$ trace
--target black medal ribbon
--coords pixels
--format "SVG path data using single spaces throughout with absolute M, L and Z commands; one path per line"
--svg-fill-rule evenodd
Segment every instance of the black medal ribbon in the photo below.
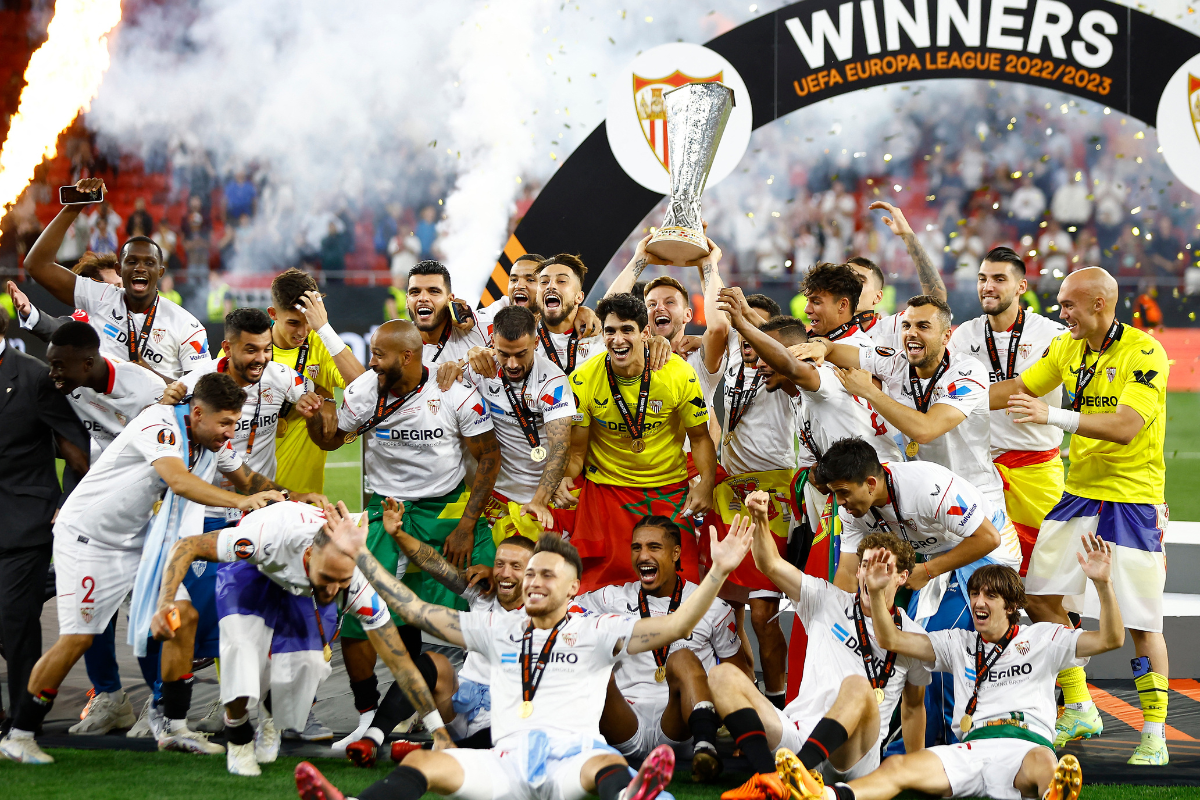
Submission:
M 972 695 L 966 705 L 964 714 L 972 718 L 977 707 L 979 690 L 984 678 L 991 668 L 998 660 L 1007 646 L 1015 636 L 1020 626 L 1014 624 L 1010 626 L 1006 633 L 996 644 L 992 654 L 984 659 L 984 643 L 981 635 L 977 633 L 977 638 L 975 652 L 975 679 Z
M 636 409 L 636 416 L 632 414 L 619 389 L 616 378 L 611 365 L 611 357 L 606 354 L 605 359 L 605 365 L 607 381 L 616 406 L 632 438 L 637 441 L 642 438 L 649 395 L 651 374 L 648 347 L 644 353 L 644 363 Z
M 129 361 L 136 363 L 140 361 L 155 320 L 159 296 L 156 295 L 154 303 L 146 313 L 144 323 L 139 335 L 134 325 L 133 314 L 126 303 L 126 314 L 128 338 Z
M 870 648 L 870 641 L 866 627 L 865 616 L 862 609 L 860 596 L 856 595 L 854 602 L 854 623 L 866 674 L 873 689 L 885 689 L 890 678 L 893 674 L 897 655 L 895 651 L 888 651 L 882 670 L 875 672 L 874 661 Z M 894 608 L 892 616 L 897 629 L 901 629 L 901 617 L 899 609 Z
M 1072 403 L 1073 410 L 1078 412 L 1082 404 L 1082 394 L 1084 390 L 1090 383 L 1098 367 L 1100 361 L 1105 353 L 1116 339 L 1120 338 L 1121 323 L 1115 319 L 1106 334 L 1100 349 L 1097 354 L 1097 360 L 1091 367 L 1087 367 L 1087 356 L 1090 350 L 1090 345 L 1085 344 L 1083 357 L 1077 377 L 1076 387 Z
M 294 371 L 303 378 L 304 376 L 304 369 L 306 365 L 310 347 L 309 339 L 306 337 L 304 343 L 300 346 Z M 290 412 L 295 404 L 285 400 L 281 406 L 279 414 L 280 418 L 286 417 Z M 309 337 L 313 334 L 310 332 Z
M 798 431 L 801 441 L 819 462 L 822 456 L 821 450 L 815 441 L 815 437 L 812 432 L 810 421 L 805 419 L 802 427 Z
M 185 415 L 184 418 L 188 444 L 188 471 L 194 469 L 200 455 L 200 448 L 195 442 L 190 423 L 190 415 Z
M 578 332 L 572 328 L 567 344 L 566 365 L 561 363 L 549 332 L 543 323 L 539 323 L 537 329 L 537 336 L 549 359 L 559 367 L 568 376 L 572 374 L 576 364 L 576 354 L 578 343 Z
M 532 640 L 534 625 L 531 619 L 527 625 L 522 638 L 521 663 L 522 702 L 532 702 L 542 678 L 558 635 L 560 631 L 570 619 L 569 612 L 552 628 L 535 663 L 533 659 L 533 645 Z
M 890 471 L 884 466 L 885 482 L 889 496 L 889 500 L 896 518 L 900 536 L 907 542 L 912 542 L 907 535 L 898 504 L 898 500 Z M 892 532 L 890 523 L 885 520 L 877 507 L 872 506 L 870 510 L 875 520 L 881 529 L 886 532 Z
M 844 323 L 833 330 L 828 332 L 824 337 L 831 341 L 836 341 L 850 333 L 858 324 L 858 314 L 848 322 Z M 874 313 L 872 312 L 863 312 L 866 313 Z
M 680 605 L 684 580 L 683 576 L 677 574 L 675 588 L 669 601 L 668 614 L 675 612 Z M 657 667 L 663 668 L 669 654 L 670 644 L 651 651 Z M 640 617 L 644 619 L 650 618 L 651 614 L 645 592 L 639 588 L 638 604 Z
M 1011 330 L 1011 336 L 1008 348 L 1006 364 L 1002 366 L 998 352 L 998 348 L 995 342 L 993 330 L 989 320 L 985 320 L 985 336 L 987 353 L 992 367 L 992 373 L 998 381 L 1008 380 L 1016 376 L 1016 361 L 1020 339 L 1023 331 L 1024 317 L 1024 310 L 1019 307 L 1017 316 Z
M 515 392 L 501 371 L 500 380 L 523 434 L 533 449 L 540 445 L 540 439 L 532 413 L 524 403 L 524 391 L 532 372 L 532 366 L 531 371 L 526 377 L 525 382 L 519 394 Z
M 877 314 L 872 310 L 856 313 L 852 318 L 852 323 L 858 325 L 860 329 L 866 332 L 877 322 Z
M 430 359 L 430 363 L 435 363 L 446 345 L 450 337 L 452 328 L 452 322 L 448 319 L 445 324 L 444 328 L 436 348 L 434 356 Z
M 728 433 L 732 433 L 748 409 L 760 386 L 763 378 L 763 373 L 761 369 L 756 369 L 751 385 L 748 389 L 743 389 L 745 377 L 745 362 L 742 362 L 734 385 L 731 391 L 731 398 L 729 412 Z
M 421 379 L 416 387 L 402 397 L 385 406 L 387 391 L 381 391 L 376 405 L 376 411 L 369 420 L 356 428 L 354 433 L 355 437 L 361 436 L 373 428 L 396 411 L 422 390 L 429 376 L 429 369 L 423 366 Z
M 950 361 L 949 351 L 945 350 L 940 364 L 934 374 L 930 379 L 924 390 L 921 389 L 921 380 L 917 375 L 915 367 L 910 364 L 908 370 L 913 400 L 917 410 L 924 414 L 928 411 L 938 381 L 949 367 Z

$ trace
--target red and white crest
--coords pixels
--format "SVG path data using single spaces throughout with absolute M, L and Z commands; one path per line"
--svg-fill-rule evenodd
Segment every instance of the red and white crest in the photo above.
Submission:
M 271 387 L 264 387 L 262 390 L 262 402 L 268 405 L 273 404 L 274 400 L 274 393 Z
M 575 646 L 577 642 L 577 634 L 574 632 L 563 633 L 563 639 L 566 644 L 571 647 Z
M 440 399 L 429 399 L 427 403 L 428 408 L 431 414 L 436 415 L 438 414 L 440 407 Z
M 1200 78 L 1188 72 L 1188 105 L 1193 127 L 1196 133 L 1198 141 L 1200 141 Z
M 157 344 L 161 344 L 163 340 L 165 334 L 163 330 L 159 329 L 154 329 L 151 334 L 152 340 Z
M 666 123 L 667 119 L 663 94 L 668 91 L 690 83 L 711 82 L 723 82 L 723 71 L 708 77 L 693 77 L 676 70 L 669 75 L 659 78 L 646 78 L 633 73 L 633 98 L 636 111 L 647 143 L 664 169 L 669 171 L 669 148 Z

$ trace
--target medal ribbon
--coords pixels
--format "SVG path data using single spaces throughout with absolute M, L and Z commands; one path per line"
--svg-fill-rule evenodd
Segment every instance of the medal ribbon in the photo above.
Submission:
M 543 675 L 559 632 L 571 618 L 569 612 L 552 628 L 541 650 L 536 662 L 533 661 L 533 651 L 532 636 L 534 628 L 532 619 L 528 624 L 522 637 L 521 666 L 522 698 L 524 702 L 532 702 Z
M 852 332 L 854 328 L 858 325 L 858 314 L 848 322 L 844 323 L 826 334 L 824 337 L 831 341 L 836 341 Z M 874 313 L 872 312 L 863 312 L 866 313 Z
M 387 392 L 381 392 L 376 405 L 376 411 L 368 421 L 356 428 L 354 436 L 358 437 L 369 431 L 400 408 L 414 396 L 419 393 L 427 381 L 429 374 L 428 368 L 422 367 L 422 379 L 415 388 L 400 398 L 389 404 L 385 407 Z
M 740 365 L 737 379 L 731 391 L 731 398 L 729 414 L 728 433 L 732 433 L 748 409 L 760 386 L 763 378 L 763 373 L 761 369 L 756 369 L 751 385 L 748 390 L 743 390 L 745 374 L 745 362 Z
M 568 376 L 572 374 L 576 364 L 576 353 L 578 342 L 578 332 L 572 328 L 567 344 L 566 365 L 564 366 L 560 361 L 555 347 L 549 333 L 544 324 L 539 323 L 537 329 L 537 335 L 549 359 L 559 367 Z
M 896 493 L 890 471 L 884 466 L 885 480 L 890 502 L 899 528 L 899 535 L 907 542 L 911 542 L 906 532 L 899 507 Z M 877 507 L 872 506 L 870 510 L 878 525 L 886 532 L 892 532 L 890 523 L 883 518 L 881 513 Z
M 670 599 L 667 614 L 673 613 L 678 609 L 681 600 L 684 578 L 677 574 L 675 588 Z M 663 668 L 669 654 L 670 644 L 651 651 L 657 667 Z M 640 617 L 645 619 L 651 616 L 647 598 L 644 591 L 639 589 L 638 603 Z
M 917 410 L 924 414 L 928 411 L 937 383 L 948 368 L 950 363 L 949 351 L 945 350 L 940 364 L 934 374 L 930 379 L 923 392 L 921 388 L 921 379 L 917 376 L 916 369 L 910 364 L 908 370 L 913 400 Z
M 650 365 L 648 353 L 648 347 L 644 352 L 644 363 L 636 409 L 636 417 L 631 413 L 619 389 L 616 378 L 611 365 L 611 357 L 606 354 L 605 359 L 605 365 L 607 381 L 616 406 L 632 438 L 636 440 L 642 438 L 650 386 Z
M 860 312 L 852 316 L 852 322 L 857 325 L 865 332 L 869 331 L 877 322 L 877 314 L 872 310 Z
M 257 384 L 258 391 L 254 413 L 250 425 L 250 431 L 247 442 L 246 456 L 251 455 L 256 435 L 261 410 L 262 394 L 261 378 Z M 217 367 L 217 371 L 223 373 L 228 372 L 229 359 L 227 355 L 219 361 Z
M 436 348 L 434 356 L 430 359 L 430 363 L 435 363 L 439 357 L 450 337 L 452 326 L 451 320 L 447 320 Z
M 533 449 L 540 445 L 540 439 L 533 415 L 524 402 L 524 392 L 532 372 L 532 366 L 531 371 L 526 377 L 525 382 L 519 396 L 513 389 L 501 371 L 500 378 L 506 394 L 523 434 Z
M 1110 327 L 1097 354 L 1097 360 L 1089 369 L 1086 365 L 1087 356 L 1091 346 L 1085 344 L 1083 357 L 1077 379 L 1075 391 L 1072 403 L 1073 410 L 1078 412 L 1082 404 L 1082 394 L 1084 390 L 1091 381 L 1102 357 L 1112 344 L 1120 336 L 1121 323 L 1115 320 Z
M 146 314 L 140 335 L 136 330 L 133 318 L 133 314 L 126 303 L 126 314 L 128 337 L 129 361 L 137 363 L 141 360 L 140 354 L 144 351 L 156 314 L 159 298 L 156 294 L 154 303 Z
M 815 441 L 815 437 L 812 432 L 810 421 L 806 419 L 803 424 L 803 428 L 797 430 L 802 442 L 819 461 L 822 455 L 820 449 Z
M 885 662 L 881 670 L 877 673 L 874 668 L 874 659 L 871 653 L 868 634 L 860 596 L 856 594 L 854 602 L 854 618 L 856 633 L 859 640 L 861 654 L 868 679 L 873 689 L 885 689 L 888 682 L 893 673 L 897 654 L 893 651 L 888 651 Z M 899 609 L 893 608 L 893 620 L 898 630 L 902 627 Z
M 978 694 L 983 679 L 997 661 L 1018 630 L 1019 625 L 1011 625 L 1003 638 L 998 641 L 991 655 L 984 659 L 984 643 L 981 635 L 977 633 L 977 639 L 975 653 L 975 679 L 972 695 L 967 704 L 964 713 L 967 717 L 973 717 L 978 701 Z
M 190 472 L 195 466 L 198 460 L 200 453 L 199 448 L 195 443 L 194 437 L 190 425 L 190 415 L 185 415 L 184 417 L 187 436 L 188 448 L 188 468 Z
M 1006 366 L 1002 366 L 999 358 L 998 349 L 994 339 L 993 330 L 989 320 L 985 320 L 985 334 L 986 346 L 993 373 L 999 381 L 1011 379 L 1016 375 L 1015 368 L 1019 342 L 1022 334 L 1024 321 L 1024 310 L 1019 307 L 1017 317 L 1011 329 L 1011 337 L 1008 348 Z
M 309 339 L 307 337 L 303 344 L 299 347 L 299 351 L 294 369 L 303 379 L 304 375 L 304 369 L 306 365 L 310 347 Z M 280 418 L 285 417 L 291 410 L 295 404 L 285 400 L 282 404 L 279 414 Z M 309 337 L 313 334 L 310 332 Z

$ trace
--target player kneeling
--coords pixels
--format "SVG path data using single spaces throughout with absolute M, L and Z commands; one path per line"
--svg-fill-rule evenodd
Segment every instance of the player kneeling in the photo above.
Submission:
M 461 800 L 579 800 L 591 792 L 606 800 L 654 800 L 671 780 L 675 755 L 667 745 L 655 748 L 632 779 L 625 758 L 600 739 L 599 724 L 611 668 L 622 659 L 666 646 L 689 635 L 707 611 L 728 574 L 740 563 L 750 546 L 750 521 L 737 518 L 725 540 L 712 539 L 712 570 L 674 613 L 649 617 L 571 614 L 568 610 L 579 585 L 582 562 L 574 547 L 551 534 L 543 534 L 526 568 L 523 584 L 527 617 L 493 613 L 461 612 L 425 603 L 377 562 L 365 545 L 365 532 L 347 521 L 337 525 L 330 536 L 344 552 L 351 555 L 394 611 L 426 632 L 485 656 L 490 666 L 494 749 L 485 750 L 414 751 L 388 777 L 359 793 L 360 800 L 417 800 L 427 791 Z M 297 789 L 306 800 L 342 800 L 343 795 L 306 761 L 296 768 Z
M 1064 668 L 1085 665 L 1089 657 L 1121 647 L 1125 632 L 1111 581 L 1112 558 L 1110 545 L 1088 534 L 1078 557 L 1084 573 L 1094 583 L 1101 604 L 1099 631 L 1085 631 L 1051 623 L 1017 624 L 1025 593 L 1016 570 L 995 564 L 979 568 L 968 581 L 968 591 L 975 632 L 954 629 L 925 633 L 900 632 L 883 618 L 896 565 L 888 553 L 877 553 L 864 565 L 871 606 L 881 624 L 876 629 L 879 640 L 891 650 L 935 664 L 935 670 L 953 674 L 957 744 L 936 746 L 920 752 L 888 758 L 880 769 L 866 777 L 825 789 L 829 800 L 887 800 L 907 789 L 948 797 L 984 796 L 1004 800 L 1038 796 L 1047 800 L 1074 800 L 1079 796 L 1082 774 L 1077 758 L 1068 754 L 1056 762 L 1053 746 L 1056 712 L 1054 689 L 1057 674 Z
M 684 746 L 692 742 L 692 777 L 694 781 L 712 781 L 723 769 L 715 745 L 719 722 L 707 676 L 719 659 L 744 671 L 749 668 L 729 605 L 718 598 L 687 639 L 622 660 L 613 671 L 599 730 L 623 755 L 643 758 L 659 745 Z M 681 552 L 681 531 L 667 516 L 646 516 L 634 526 L 631 539 L 632 563 L 640 579 L 620 586 L 609 586 L 577 597 L 576 604 L 593 613 L 625 615 L 636 611 L 643 619 L 672 613 L 699 588 L 676 571 Z
M 303 729 L 319 685 L 331 673 L 329 644 L 337 634 L 342 611 L 358 617 L 370 640 L 431 730 L 436 748 L 451 744 L 421 673 L 409 657 L 382 601 L 351 559 L 329 543 L 327 518 L 350 520 L 343 504 L 322 510 L 296 502 L 280 502 L 244 516 L 238 526 L 182 539 L 174 545 L 163 573 L 158 608 L 150 625 L 155 638 L 168 640 L 195 630 L 181 625 L 175 601 L 183 577 L 194 560 L 236 562 L 218 572 L 215 596 L 220 629 L 220 687 L 228 741 L 227 768 L 233 775 L 260 776 L 259 764 L 276 761 L 281 729 Z M 261 700 L 257 730 L 249 723 L 249 705 Z M 271 691 L 263 693 L 260 683 L 269 663 Z
M 864 537 L 857 552 L 864 562 L 884 554 L 895 567 L 882 590 L 884 603 L 878 609 L 868 601 L 862 585 L 864 570 L 859 570 L 860 591 L 853 594 L 804 573 L 781 557 L 767 527 L 768 494 L 754 491 L 745 502 L 756 523 L 753 553 L 757 567 L 795 603 L 797 616 L 808 634 L 806 669 L 797 697 L 782 711 L 769 702 L 743 672 L 725 663 L 712 670 L 709 680 L 724 723 L 757 773 L 745 784 L 722 795 L 723 800 L 783 800 L 821 796 L 823 784 L 817 768 L 834 780 L 866 775 L 878 766 L 881 742 L 895 708 L 903 695 L 901 718 L 906 747 L 919 749 L 924 736 L 923 688 L 931 678 L 922 660 L 885 648 L 875 632 L 879 618 L 910 631 L 923 630 L 893 603 L 897 589 L 907 580 L 915 559 L 912 547 L 892 533 L 878 532 Z

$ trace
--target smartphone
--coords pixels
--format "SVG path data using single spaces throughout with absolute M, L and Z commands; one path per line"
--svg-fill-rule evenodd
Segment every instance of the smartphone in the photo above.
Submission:
M 83 204 L 89 204 L 103 201 L 104 197 L 104 193 L 103 189 L 97 190 L 90 192 L 84 192 L 78 189 L 74 186 L 62 186 L 59 190 L 60 203 L 64 205 Z
M 451 303 L 451 309 L 454 320 L 459 323 L 464 323 L 471 319 L 471 313 L 468 307 L 460 307 L 459 303 L 463 301 L 453 300 Z

